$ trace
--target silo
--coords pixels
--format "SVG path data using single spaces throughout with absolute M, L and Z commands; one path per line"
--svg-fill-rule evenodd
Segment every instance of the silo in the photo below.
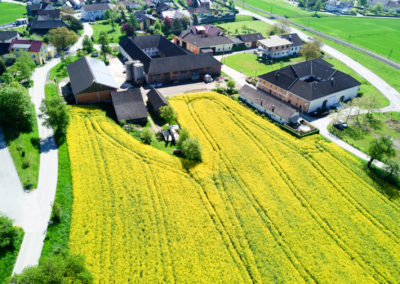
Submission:
M 139 81 L 143 81 L 143 76 L 144 70 L 143 63 L 142 63 L 139 61 L 135 61 L 135 63 L 133 65 L 133 79 L 137 84 Z
M 132 71 L 133 62 L 131 61 L 127 61 L 125 65 L 126 69 L 126 80 L 129 82 L 133 80 L 133 76 Z

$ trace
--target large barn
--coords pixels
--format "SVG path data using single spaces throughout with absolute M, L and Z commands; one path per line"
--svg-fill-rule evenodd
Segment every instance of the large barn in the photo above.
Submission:
M 320 58 L 318 58 L 282 68 L 259 76 L 257 84 L 258 88 L 287 103 L 303 112 L 313 112 L 319 110 L 326 109 L 341 102 L 357 96 L 361 83 L 349 75 L 342 72 L 336 69 L 329 63 Z
M 161 84 L 170 82 L 192 80 L 197 80 L 206 74 L 216 76 L 220 75 L 222 64 L 211 55 L 207 54 L 192 54 L 184 50 L 180 47 L 171 42 L 164 37 L 159 35 L 150 35 L 148 36 L 142 36 L 125 38 L 120 44 L 121 54 L 130 61 L 140 62 L 143 66 L 143 70 L 141 75 L 148 84 Z
M 85 56 L 67 66 L 67 70 L 70 78 L 70 83 L 76 104 L 87 104 L 111 101 L 111 93 L 119 88 L 118 87 L 110 73 L 102 61 Z

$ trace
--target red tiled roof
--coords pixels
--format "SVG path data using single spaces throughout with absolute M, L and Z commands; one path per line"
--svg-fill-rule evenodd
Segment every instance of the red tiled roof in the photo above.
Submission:
M 29 44 L 31 45 L 28 50 L 30 52 L 39 52 L 41 48 L 43 42 L 42 41 L 30 40 L 18 40 L 16 39 L 12 41 L 9 47 L 9 51 L 11 51 L 14 45 L 17 44 Z

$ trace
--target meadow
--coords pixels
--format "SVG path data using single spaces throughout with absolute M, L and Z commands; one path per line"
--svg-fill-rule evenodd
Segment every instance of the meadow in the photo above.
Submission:
M 98 43 L 100 33 L 104 30 L 107 34 L 109 43 L 119 43 L 120 39 L 124 36 L 121 32 L 120 29 L 121 28 L 119 24 L 115 23 L 114 31 L 111 24 L 110 25 L 108 21 L 99 21 L 95 23 L 97 24 L 92 24 L 93 32 L 93 37 L 96 43 Z
M 303 25 L 346 41 L 381 55 L 395 61 L 400 62 L 400 52 L 397 47 L 400 45 L 400 19 L 386 18 L 358 17 L 328 15 L 320 13 L 315 17 L 313 12 L 306 11 L 300 8 L 294 6 L 282 0 L 249 0 L 245 2 L 254 7 L 286 17 L 291 20 Z M 239 2 L 236 5 L 241 6 Z
M 26 17 L 26 7 L 22 5 L 10 3 L 0 3 L 0 25 L 5 24 L 11 23 L 20 18 L 22 18 Z
M 256 20 L 257 21 L 250 20 L 248 21 L 240 21 L 227 23 L 219 24 L 216 26 L 224 30 L 229 36 L 232 35 L 255 33 L 259 32 L 260 33 L 265 37 L 267 37 L 267 31 L 270 25 L 262 21 Z
M 74 107 L 71 111 L 71 122 L 67 135 L 68 148 L 70 157 L 74 200 L 72 210 L 69 246 L 72 252 L 83 254 L 96 282 L 224 282 L 228 283 L 237 282 L 396 282 L 400 276 L 400 226 L 400 202 L 391 201 L 380 192 L 381 188 L 366 172 L 364 164 L 335 145 L 316 135 L 299 140 L 230 98 L 214 93 L 197 93 L 177 96 L 168 100 L 178 115 L 179 123 L 199 139 L 203 150 L 203 161 L 199 164 L 193 164 L 143 144 L 130 136 L 102 111 L 93 107 Z

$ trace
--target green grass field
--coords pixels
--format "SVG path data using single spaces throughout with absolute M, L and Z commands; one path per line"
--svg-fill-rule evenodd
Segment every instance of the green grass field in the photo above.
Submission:
M 120 39 L 124 36 L 121 32 L 120 30 L 120 26 L 117 24 L 115 24 L 115 30 L 113 30 L 111 24 L 107 23 L 109 22 L 104 21 L 102 22 L 96 22 L 96 24 L 92 25 L 93 31 L 93 36 L 94 40 L 98 43 L 99 34 L 103 31 L 107 32 L 108 36 L 109 43 L 119 43 Z
M 303 10 L 287 3 L 282 0 L 249 0 L 245 3 L 261 9 L 267 12 L 271 12 L 283 16 L 287 16 L 289 19 L 305 26 L 313 28 L 319 31 L 336 37 L 354 44 L 395 61 L 400 62 L 400 52 L 397 47 L 400 46 L 400 19 L 384 18 L 354 17 L 329 15 L 318 13 L 319 17 L 313 17 L 314 13 Z M 240 1 L 236 4 L 241 7 Z
M 335 128 L 331 126 L 329 128 L 332 133 L 356 148 L 360 150 L 365 153 L 368 151 L 369 146 L 373 140 L 377 137 L 382 136 L 389 136 L 396 141 L 395 145 L 400 142 L 400 113 L 373 113 L 373 124 L 369 123 L 367 119 L 365 114 L 360 116 L 360 120 L 362 121 L 363 129 L 360 129 L 355 122 L 349 124 L 349 128 L 340 131 Z M 400 156 L 398 154 L 396 158 L 400 160 Z
M 285 59 L 279 62 L 275 62 L 274 64 L 267 64 L 257 61 L 257 55 L 253 54 L 247 54 L 241 53 L 233 55 L 224 58 L 223 63 L 232 68 L 248 76 L 258 76 L 265 73 L 281 68 L 290 64 L 294 64 L 299 62 L 304 61 L 304 58 L 295 58 Z M 389 105 L 389 100 L 385 97 L 374 87 L 367 81 L 358 75 L 358 74 L 341 62 L 329 56 L 325 56 L 324 59 L 334 65 L 338 69 L 352 76 L 362 83 L 360 90 L 363 95 L 359 100 L 363 101 L 369 96 L 376 95 L 376 101 L 374 107 L 379 108 Z
M 14 241 L 14 247 L 5 251 L 0 252 L 0 283 L 6 283 L 5 280 L 9 277 L 10 277 L 17 257 L 19 252 L 20 247 L 24 236 L 24 232 L 21 228 L 17 228 L 18 235 Z
M 0 25 L 9 23 L 13 22 L 18 19 L 26 17 L 26 7 L 22 5 L 9 3 L 0 3 Z
M 218 27 L 223 29 L 228 35 L 233 35 L 244 34 L 260 32 L 261 33 L 265 36 L 267 36 L 267 29 L 268 29 L 270 25 L 262 21 L 256 21 L 251 20 L 247 21 L 242 21 L 226 23 L 217 25 Z
M 40 143 L 36 118 L 35 114 L 32 131 L 28 132 L 17 132 L 13 129 L 5 127 L 3 127 L 3 133 L 9 150 L 12 157 L 20 179 L 23 186 L 30 184 L 32 185 L 32 188 L 36 188 L 38 183 L 38 179 L 40 159 Z M 34 107 L 32 106 L 34 113 L 35 113 Z

